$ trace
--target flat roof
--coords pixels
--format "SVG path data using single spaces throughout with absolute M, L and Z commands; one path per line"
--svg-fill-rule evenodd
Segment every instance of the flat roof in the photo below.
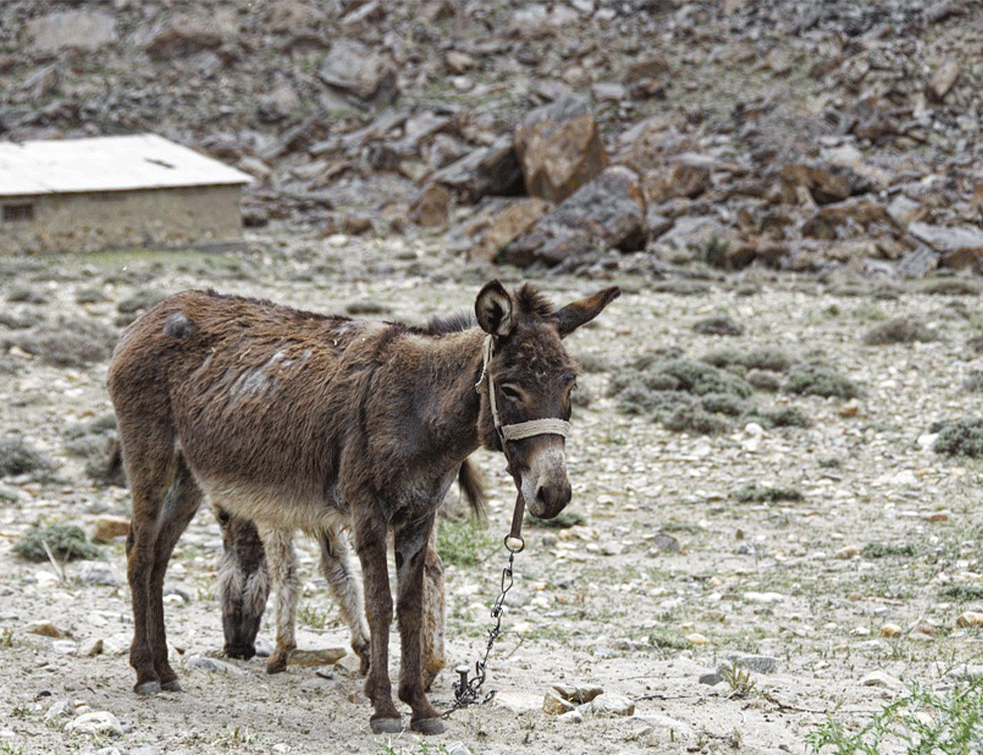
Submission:
M 243 184 L 251 182 L 251 176 L 195 151 L 153 134 L 20 142 L 0 142 L 0 196 L 68 193 Z

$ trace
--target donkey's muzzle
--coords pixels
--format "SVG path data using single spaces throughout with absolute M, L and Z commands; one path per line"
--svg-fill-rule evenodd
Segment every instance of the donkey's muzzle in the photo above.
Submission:
M 245 617 L 235 613 L 223 614 L 223 627 L 225 640 L 224 649 L 225 655 L 230 658 L 249 659 L 256 655 L 255 641 L 260 627 L 261 617 Z
M 226 644 L 224 647 L 224 652 L 227 657 L 247 660 L 255 656 L 256 652 L 255 645 L 251 643 L 247 644 Z
M 571 487 L 568 481 L 564 479 L 558 483 L 538 486 L 535 493 L 533 501 L 527 503 L 531 513 L 541 519 L 551 519 L 560 513 L 568 504 L 572 497 Z
M 539 518 L 546 519 L 553 518 L 563 510 L 573 497 L 566 471 L 563 439 L 556 436 L 543 436 L 538 440 L 537 447 L 528 457 L 528 463 L 523 466 L 516 478 L 517 485 L 531 514 Z

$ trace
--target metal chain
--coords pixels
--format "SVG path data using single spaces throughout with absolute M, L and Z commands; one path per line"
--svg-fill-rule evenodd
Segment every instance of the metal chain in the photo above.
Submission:
M 486 679 L 487 662 L 495 642 L 501 634 L 501 627 L 504 604 L 507 594 L 514 584 L 513 571 L 515 554 L 521 551 L 523 547 L 513 548 L 507 542 L 506 547 L 509 552 L 508 564 L 502 572 L 500 593 L 490 611 L 491 618 L 495 619 L 495 624 L 488 632 L 488 639 L 484 657 L 475 663 L 475 676 L 469 680 L 469 668 L 461 665 L 455 669 L 461 678 L 453 683 L 454 699 L 452 707 L 441 716 L 447 717 L 456 710 L 475 704 L 483 704 L 488 702 L 495 696 L 496 690 L 489 691 L 479 702 L 479 692 Z

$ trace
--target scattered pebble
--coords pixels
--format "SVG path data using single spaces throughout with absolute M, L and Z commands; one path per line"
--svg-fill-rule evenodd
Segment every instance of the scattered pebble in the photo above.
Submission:
M 69 733 L 85 734 L 99 736 L 121 736 L 123 732 L 122 726 L 115 715 L 107 711 L 98 711 L 80 715 L 68 723 L 65 728 Z

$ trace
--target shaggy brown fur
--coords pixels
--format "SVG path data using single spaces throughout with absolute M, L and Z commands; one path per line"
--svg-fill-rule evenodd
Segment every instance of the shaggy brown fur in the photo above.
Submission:
M 372 727 L 377 733 L 400 730 L 400 715 L 393 702 L 388 667 L 389 632 L 394 610 L 387 565 L 387 533 L 393 532 L 397 578 L 395 610 L 402 644 L 398 697 L 412 708 L 411 726 L 428 734 L 444 728 L 423 690 L 422 643 L 425 559 L 437 508 L 468 455 L 480 444 L 500 448 L 485 392 L 474 390 L 483 370 L 482 345 L 488 333 L 495 353 L 488 365 L 503 425 L 541 418 L 569 419 L 575 369 L 559 340 L 595 316 L 620 293 L 613 287 L 555 311 L 529 286 L 514 296 L 495 280 L 481 290 L 474 305 L 479 327 L 445 332 L 413 329 L 402 325 L 323 316 L 266 302 L 197 291 L 180 293 L 155 305 L 126 330 L 114 352 L 107 384 L 116 409 L 133 510 L 127 550 L 135 632 L 130 653 L 140 694 L 180 688 L 167 658 L 162 596 L 163 579 L 171 551 L 205 495 L 229 512 L 256 523 L 263 539 L 274 585 L 292 585 L 297 579 L 289 535 L 298 528 L 321 538 L 343 525 L 351 528 L 364 579 L 364 604 L 371 638 L 365 690 L 373 706 Z M 534 516 L 554 517 L 570 500 L 561 436 L 550 434 L 508 442 L 507 459 L 518 490 Z M 297 607 L 281 600 L 278 588 L 277 615 Z M 350 624 L 360 619 L 349 606 Z

